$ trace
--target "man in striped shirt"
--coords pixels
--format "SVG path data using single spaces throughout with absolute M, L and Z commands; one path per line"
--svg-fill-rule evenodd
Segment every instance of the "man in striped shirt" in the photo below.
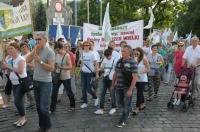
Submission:
M 116 97 L 117 103 L 121 105 L 123 108 L 122 116 L 119 121 L 119 122 L 116 126 L 122 128 L 125 124 L 126 126 L 125 122 L 128 117 L 130 112 L 131 112 L 131 103 L 133 90 L 135 86 L 137 79 L 137 75 L 138 71 L 137 62 L 131 56 L 132 52 L 132 48 L 128 45 L 124 45 L 122 48 L 122 57 L 117 63 L 115 69 L 115 74 L 114 72 L 111 89 L 113 92 L 115 88 L 116 90 Z

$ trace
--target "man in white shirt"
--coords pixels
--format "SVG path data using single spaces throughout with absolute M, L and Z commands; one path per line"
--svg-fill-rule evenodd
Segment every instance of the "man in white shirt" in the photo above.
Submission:
M 200 48 L 198 44 L 199 42 L 199 38 L 197 37 L 193 37 L 191 40 L 191 46 L 188 47 L 185 52 L 183 56 L 182 65 L 182 67 L 185 63 L 187 59 L 187 66 L 188 68 L 193 67 L 193 68 L 196 67 L 197 63 L 198 63 L 198 59 L 200 59 Z
M 182 63 L 182 67 L 185 63 L 187 59 L 187 67 L 189 68 L 193 67 L 191 68 L 195 68 L 200 62 L 200 46 L 198 45 L 199 41 L 199 38 L 197 37 L 193 37 L 191 40 L 191 46 L 188 47 L 185 52 L 183 56 Z M 200 92 L 199 93 L 200 89 L 199 84 L 200 86 L 199 78 L 200 78 L 198 74 L 196 73 L 199 73 L 199 69 L 198 66 L 196 71 L 195 69 L 194 85 L 193 95 L 193 99 L 199 98 Z
M 114 57 L 116 59 L 120 59 L 120 55 L 116 50 L 115 52 L 115 47 L 116 45 L 114 41 L 110 41 L 108 47 L 108 48 L 112 50 L 112 57 Z
M 141 48 L 144 50 L 146 57 L 151 51 L 150 44 L 150 40 L 148 40 L 144 42 L 144 47 Z

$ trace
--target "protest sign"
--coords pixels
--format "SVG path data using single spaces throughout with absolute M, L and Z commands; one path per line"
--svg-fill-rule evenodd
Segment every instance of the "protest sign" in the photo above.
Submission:
M 112 40 L 115 41 L 117 47 L 115 48 L 118 49 L 120 48 L 119 45 L 121 41 L 126 41 L 132 48 L 141 47 L 142 47 L 143 41 L 143 20 L 139 20 L 139 21 L 132 22 L 124 24 L 114 27 L 111 28 L 111 32 Z M 95 50 L 104 50 L 105 45 L 104 43 L 104 39 L 102 36 L 102 27 L 96 25 L 85 23 L 84 22 L 83 29 L 83 40 L 86 41 L 94 41 L 95 44 L 94 45 Z
M 18 36 L 27 34 L 32 33 L 33 30 L 32 25 L 31 19 L 30 6 L 30 2 L 29 0 L 25 0 L 23 4 L 17 7 L 13 7 L 13 9 L 12 10 L 8 9 L 0 9 L 0 16 L 7 16 L 7 19 L 4 19 L 4 26 L 1 21 L 0 28 L 0 38 L 5 38 Z M 1 17 L 2 19 L 3 21 L 3 17 Z

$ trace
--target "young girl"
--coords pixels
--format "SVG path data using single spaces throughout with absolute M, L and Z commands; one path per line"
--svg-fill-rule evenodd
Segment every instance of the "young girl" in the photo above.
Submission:
M 183 74 L 180 78 L 180 80 L 177 86 L 181 86 L 177 88 L 177 91 L 174 91 L 174 100 L 173 104 L 176 105 L 180 105 L 180 101 L 181 97 L 182 94 L 186 94 L 188 85 L 187 82 L 187 77 L 184 75 Z M 177 96 L 178 94 L 178 98 L 177 100 Z M 183 88 L 184 87 L 186 88 Z

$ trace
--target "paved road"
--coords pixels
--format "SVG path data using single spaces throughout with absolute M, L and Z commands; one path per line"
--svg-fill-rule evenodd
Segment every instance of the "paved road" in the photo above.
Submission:
M 196 101 L 196 105 L 185 112 L 180 111 L 180 107 L 176 107 L 172 110 L 167 108 L 167 104 L 172 93 L 173 87 L 167 86 L 162 85 L 159 91 L 158 98 L 154 99 L 150 102 L 146 102 L 146 109 L 142 111 L 136 116 L 131 116 L 127 121 L 128 125 L 123 128 L 116 128 L 115 125 L 118 121 L 120 117 L 122 110 L 118 108 L 117 113 L 111 116 L 108 113 L 110 109 L 110 104 L 106 103 L 104 115 L 94 115 L 93 112 L 98 108 L 93 106 L 92 99 L 87 109 L 81 109 L 79 108 L 81 104 L 79 101 L 80 95 L 80 85 L 78 82 L 78 92 L 76 96 L 77 100 L 76 105 L 77 107 L 75 112 L 73 113 L 67 111 L 69 108 L 69 102 L 65 92 L 64 96 L 65 96 L 61 103 L 57 104 L 57 111 L 55 115 L 51 115 L 52 124 L 52 128 L 53 132 L 146 132 L 150 131 L 157 132 L 190 132 L 200 132 L 200 101 Z M 18 119 L 15 113 L 16 110 L 13 104 L 10 108 L 6 109 L 0 109 L 0 132 L 31 132 L 38 129 L 38 117 L 35 108 L 26 111 L 27 122 L 23 127 L 17 128 L 11 124 Z M 135 89 L 133 97 L 132 106 L 136 105 L 135 104 L 135 96 L 136 98 Z M 87 96 L 90 98 L 92 96 Z

